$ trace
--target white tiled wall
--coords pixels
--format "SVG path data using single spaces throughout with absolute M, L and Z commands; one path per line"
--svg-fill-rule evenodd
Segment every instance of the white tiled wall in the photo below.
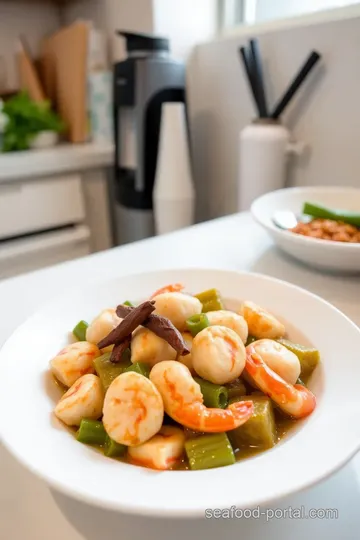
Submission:
M 7 87 L 12 89 L 17 87 L 18 79 L 15 57 L 16 45 L 19 34 L 23 34 L 26 38 L 34 55 L 38 54 L 38 48 L 41 38 L 57 29 L 60 23 L 59 8 L 49 2 L 23 2 L 19 0 L 4 1 L 0 0 L 0 56 L 5 60 L 6 70 Z M 0 70 L 2 65 L 0 61 Z

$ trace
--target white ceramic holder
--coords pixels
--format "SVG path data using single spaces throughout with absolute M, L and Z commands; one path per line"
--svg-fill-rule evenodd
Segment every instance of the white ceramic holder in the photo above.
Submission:
M 248 211 L 253 201 L 266 193 L 286 187 L 286 169 L 288 157 L 292 154 L 302 155 L 304 144 L 291 142 L 289 130 L 277 121 L 269 119 L 260 119 L 247 126 L 240 132 L 239 178 L 238 183 L 238 211 Z
M 192 225 L 194 221 L 195 192 L 192 179 L 189 147 L 186 124 L 185 105 L 181 103 L 165 103 L 162 108 L 160 139 L 155 182 L 153 192 L 153 199 L 156 234 L 160 235 Z

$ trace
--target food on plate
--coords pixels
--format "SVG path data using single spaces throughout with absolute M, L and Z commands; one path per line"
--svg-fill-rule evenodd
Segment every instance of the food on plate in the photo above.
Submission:
M 233 450 L 227 435 L 224 433 L 216 433 L 218 434 L 205 435 L 188 440 L 185 444 L 186 453 L 189 463 L 190 470 L 198 470 L 214 468 L 222 466 L 231 465 L 235 463 L 235 458 Z
M 262 356 L 255 348 L 254 343 L 247 347 L 247 351 L 246 366 L 245 370 L 255 384 L 264 394 L 269 396 L 278 406 L 282 411 L 294 418 L 302 418 L 314 411 L 316 404 L 316 398 L 308 389 L 301 385 L 296 384 L 294 385 L 288 383 L 273 371 L 264 360 Z
M 187 348 L 190 352 L 188 354 L 184 353 L 183 355 L 179 355 L 177 356 L 177 360 L 185 365 L 189 369 L 192 374 L 196 374 L 196 373 L 193 367 L 191 351 L 192 349 L 193 338 L 190 332 L 183 332 L 182 335 L 183 340 Z
M 202 303 L 202 312 L 205 313 L 213 311 L 224 310 L 224 305 L 221 298 L 219 291 L 216 289 L 212 289 L 205 291 L 194 296 Z
M 174 420 L 185 427 L 202 432 L 225 432 L 239 426 L 251 416 L 252 410 L 252 405 L 245 401 L 241 405 L 237 404 L 231 405 L 224 409 L 208 408 L 204 405 L 204 401 L 200 386 L 196 382 L 191 375 L 190 371 L 181 363 L 174 361 L 167 361 L 158 364 L 150 371 L 150 379 L 158 389 L 163 400 L 165 412 Z
M 248 333 L 252 336 L 259 339 L 262 338 L 276 339 L 284 336 L 286 331 L 285 327 L 281 322 L 277 320 L 275 316 L 253 302 L 251 301 L 244 301 L 242 305 L 241 312 L 248 326 Z
M 192 350 L 192 361 L 194 369 L 198 375 L 207 380 L 216 384 L 225 384 L 239 377 L 243 371 L 245 366 L 245 347 L 242 341 L 236 332 L 224 326 L 219 325 L 206 328 L 196 335 L 193 341 Z
M 298 357 L 301 367 L 301 371 L 299 376 L 302 380 L 306 381 L 312 373 L 320 361 L 320 355 L 318 349 L 306 347 L 302 345 L 293 343 L 286 339 L 280 339 L 277 341 L 288 349 Z
M 138 465 L 160 470 L 167 470 L 181 458 L 184 452 L 185 436 L 184 431 L 180 428 L 173 426 L 165 426 L 164 424 L 155 436 L 143 444 L 135 447 L 129 447 L 128 453 L 131 462 Z
M 52 371 L 58 381 L 66 387 L 70 387 L 82 376 L 89 373 L 95 373 L 93 361 L 101 354 L 99 348 L 94 344 L 86 342 L 77 342 L 64 347 L 50 362 Z
M 229 437 L 233 445 L 240 447 L 254 447 L 266 449 L 273 447 L 276 443 L 276 424 L 273 405 L 271 399 L 264 395 L 252 395 L 245 398 L 252 401 L 254 409 L 252 416 L 246 423 L 229 433 Z M 231 402 L 245 399 L 242 397 L 240 398 L 234 398 Z
M 95 374 L 88 374 L 80 377 L 68 390 L 61 398 L 55 408 L 55 415 L 68 426 L 79 426 L 83 418 L 95 420 L 99 418 L 102 412 L 104 400 L 104 391 L 100 380 Z
M 354 212 L 346 210 L 332 209 L 323 206 L 316 203 L 305 202 L 303 206 L 303 213 L 310 216 L 317 218 L 329 219 L 330 220 L 339 221 L 350 224 L 360 228 L 360 212 Z
M 248 326 L 243 316 L 231 311 L 225 310 L 219 310 L 217 311 L 207 312 L 206 316 L 211 326 L 216 325 L 224 326 L 231 329 L 237 333 L 245 345 L 248 337 Z
M 120 459 L 131 464 L 161 471 L 179 469 L 199 470 L 230 465 L 238 460 L 273 447 L 298 420 L 311 414 L 316 406 L 316 398 L 302 381 L 307 381 L 320 362 L 319 351 L 291 342 L 288 338 L 284 324 L 274 315 L 251 301 L 244 301 L 239 312 L 229 309 L 218 290 L 211 289 L 195 295 L 187 292 L 181 283 L 163 287 L 136 306 L 128 301 L 116 307 L 103 310 L 90 324 L 83 320 L 74 327 L 73 334 L 79 341 L 66 346 L 50 362 L 52 374 L 65 390 L 54 410 L 56 417 L 67 426 L 76 431 L 76 438 L 79 443 L 99 448 L 106 457 Z
M 110 308 L 102 311 L 91 323 L 87 328 L 85 336 L 87 341 L 91 343 L 97 344 L 105 337 L 115 328 L 118 326 L 121 321 L 122 320 L 118 317 L 114 308 Z M 113 349 L 111 346 L 109 350 Z M 82 321 L 83 324 L 86 321 Z M 106 353 L 106 350 L 102 351 Z
M 170 320 L 179 331 L 183 331 L 187 329 L 186 321 L 192 316 L 200 314 L 202 310 L 202 304 L 196 297 L 179 292 L 165 292 L 154 297 L 156 309 L 155 313 Z
M 117 377 L 111 384 L 106 393 L 103 408 L 103 422 L 105 430 L 111 439 L 120 444 L 131 446 L 139 445 L 153 437 L 160 429 L 163 423 L 164 407 L 161 396 L 156 386 L 146 377 L 134 372 L 126 372 Z
M 147 363 L 152 366 L 159 362 L 166 360 L 175 360 L 177 356 L 176 350 L 172 348 L 169 343 L 146 328 L 138 328 L 134 333 L 131 344 L 131 359 L 132 363 L 139 362 Z
M 299 359 L 293 352 L 280 343 L 270 339 L 261 339 L 253 342 L 253 348 L 262 358 L 265 363 L 277 374 L 289 383 L 294 385 L 300 376 L 301 366 Z
M 170 320 L 167 319 L 158 315 L 151 314 L 141 325 L 154 333 L 154 334 L 168 342 L 179 354 L 188 354 L 189 352 L 179 331 L 175 327 Z M 122 317 L 126 317 L 133 309 L 123 305 L 119 305 L 116 310 L 117 314 Z
M 289 230 L 294 233 L 309 237 L 325 240 L 347 243 L 360 243 L 360 229 L 352 225 L 343 222 L 324 219 L 314 219 L 307 223 L 300 222 L 293 228 Z
M 303 214 L 307 215 L 313 218 L 308 222 L 299 222 L 294 228 L 290 229 L 293 233 L 324 240 L 349 243 L 360 243 L 360 213 L 357 213 L 344 210 L 335 210 L 324 207 L 314 203 L 306 202 L 303 207 Z
M 104 389 L 106 392 L 112 382 L 112 381 L 122 373 L 131 365 L 130 356 L 130 351 L 128 348 L 123 354 L 121 362 L 115 362 L 111 361 L 112 353 L 108 352 L 96 358 L 93 363 L 94 365 L 95 371 L 102 383 Z

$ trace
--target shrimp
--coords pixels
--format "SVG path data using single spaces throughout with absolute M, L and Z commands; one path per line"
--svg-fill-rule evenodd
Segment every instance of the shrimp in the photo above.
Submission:
M 254 303 L 249 301 L 245 301 L 242 306 L 241 310 L 241 314 L 247 322 L 249 334 L 257 338 L 262 338 L 277 339 L 283 337 L 286 332 L 285 326 L 270 313 Z
M 224 432 L 235 429 L 245 423 L 251 416 L 253 412 L 253 403 L 249 401 L 238 402 L 231 405 L 226 409 L 206 408 L 203 402 L 203 396 L 200 387 L 192 377 L 188 368 L 184 365 L 175 361 L 165 361 L 154 366 L 150 373 L 150 379 L 157 388 L 161 395 L 163 400 L 166 413 L 179 423 L 187 428 L 206 433 L 217 433 Z
M 152 299 L 161 294 L 168 292 L 178 292 L 182 291 L 185 287 L 183 284 L 179 283 L 174 283 L 176 284 L 171 284 L 163 287 L 159 289 L 154 293 L 153 292 L 152 296 L 149 298 Z
M 114 379 L 107 391 L 105 398 L 103 410 L 103 424 L 108 436 L 118 443 L 128 446 L 137 446 L 151 439 L 161 428 L 163 422 L 164 410 L 163 402 L 160 394 L 155 385 L 147 378 L 134 372 L 126 372 Z
M 187 319 L 194 315 L 200 314 L 202 311 L 202 304 L 197 298 L 180 292 L 165 292 L 154 297 L 156 309 L 154 313 L 162 316 L 170 320 L 179 331 L 184 331 L 187 329 L 186 324 Z
M 177 354 L 175 350 L 171 347 L 169 343 L 146 328 L 138 328 L 133 334 L 131 345 L 131 359 L 132 363 L 141 362 L 146 363 L 152 366 L 161 361 L 175 359 Z
M 77 342 L 64 347 L 50 362 L 50 368 L 57 380 L 67 387 L 70 387 L 83 375 L 95 372 L 93 365 L 93 360 L 98 357 L 101 353 L 97 346 L 91 343 L 85 342 Z
M 86 340 L 92 343 L 97 344 L 110 333 L 113 329 L 119 325 L 122 319 L 118 317 L 114 308 L 108 308 L 110 309 L 103 310 L 91 323 L 87 329 L 86 334 Z M 113 345 L 109 347 L 105 348 L 104 347 L 103 352 L 111 351 L 113 349 Z
M 183 331 L 182 336 L 187 347 L 190 351 L 190 353 L 184 356 L 178 355 L 176 359 L 187 367 L 193 375 L 197 375 L 193 367 L 191 351 L 192 348 L 193 338 L 190 332 L 184 332 Z M 171 360 L 171 358 L 167 358 L 166 360 Z
M 211 326 L 216 325 L 224 326 L 233 330 L 237 333 L 242 340 L 245 345 L 248 337 L 248 326 L 244 318 L 240 315 L 234 312 L 226 310 L 220 310 L 216 311 L 207 312 L 206 314 Z
M 252 345 L 254 349 L 261 357 L 266 364 L 278 375 L 290 384 L 295 384 L 300 375 L 301 369 L 300 361 L 296 355 L 281 344 L 273 340 L 267 339 L 256 340 Z
M 129 448 L 128 453 L 132 463 L 150 468 L 161 470 L 165 470 L 169 469 L 180 460 L 184 452 L 185 438 L 184 430 L 174 426 L 163 426 L 159 432 L 152 438 L 148 441 L 138 446 Z
M 90 373 L 79 378 L 74 384 L 62 397 L 56 406 L 54 411 L 56 416 L 63 422 L 70 426 L 79 426 L 83 418 L 97 420 L 101 415 L 104 398 L 104 394 L 102 384 L 99 377 Z
M 235 331 L 223 326 L 210 326 L 198 333 L 193 340 L 192 351 L 192 360 L 193 368 L 199 376 L 215 384 L 226 384 L 238 378 L 244 369 L 246 356 L 245 347 L 241 339 Z
M 288 383 L 278 375 L 266 364 L 261 355 L 255 348 L 253 343 L 246 348 L 247 355 L 245 371 L 260 390 L 271 398 L 279 407 L 284 412 L 290 416 L 297 419 L 305 417 L 312 413 L 316 406 L 316 397 L 308 389 L 301 385 L 297 384 L 293 385 Z

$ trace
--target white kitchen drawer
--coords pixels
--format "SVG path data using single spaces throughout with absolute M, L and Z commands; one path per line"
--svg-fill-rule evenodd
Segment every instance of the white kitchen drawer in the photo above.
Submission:
M 0 239 L 12 237 L 36 231 L 44 230 L 63 225 L 80 222 L 85 218 L 85 209 L 81 185 L 81 176 L 74 174 L 19 182 L 15 181 L 0 184 Z
M 27 272 L 36 270 L 59 263 L 89 255 L 91 251 L 90 246 L 90 231 L 88 227 L 83 225 L 75 226 L 56 231 L 43 233 L 15 240 L 0 242 L 0 279 L 11 277 Z

